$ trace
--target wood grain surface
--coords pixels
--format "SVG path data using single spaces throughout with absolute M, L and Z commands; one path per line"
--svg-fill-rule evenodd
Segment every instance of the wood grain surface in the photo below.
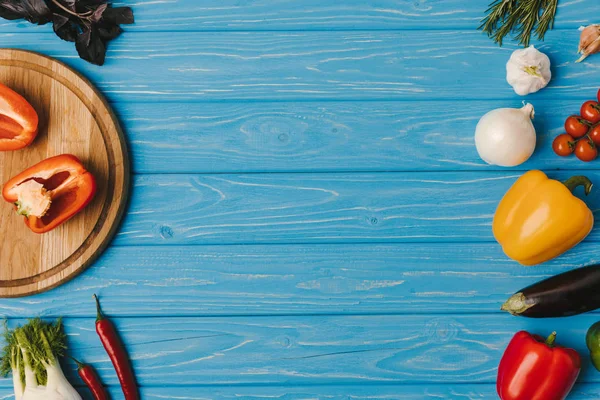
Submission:
M 441 0 L 372 0 L 368 2 L 357 0 L 346 0 L 341 4 L 316 0 L 305 0 L 301 2 L 290 0 L 249 1 L 233 0 L 162 0 L 155 1 L 121 0 L 113 2 L 117 6 L 129 6 L 135 9 L 136 25 L 124 27 L 129 31 L 151 32 L 156 31 L 235 31 L 278 30 L 286 31 L 307 30 L 399 30 L 432 28 L 439 29 L 453 29 L 470 28 L 477 25 L 488 5 L 487 1 Z M 590 16 L 597 15 L 600 10 L 600 4 L 578 0 L 559 2 L 556 25 L 557 28 L 577 28 L 588 21 Z M 35 32 L 47 31 L 46 27 L 36 27 L 30 28 L 28 24 L 0 21 L 0 30 L 7 32 L 21 31 L 26 27 Z
M 165 318 L 115 318 L 115 323 L 132 353 L 132 363 L 141 386 L 233 385 L 317 385 L 443 383 L 495 383 L 498 361 L 513 334 L 522 328 L 545 336 L 558 329 L 560 343 L 580 351 L 584 366 L 578 382 L 600 384 L 600 374 L 591 366 L 585 342 L 585 330 L 599 319 L 597 315 L 586 315 L 569 318 L 569 323 L 557 327 L 557 320 L 549 319 L 535 321 L 504 315 L 458 315 L 421 314 L 417 315 L 303 316 L 248 316 Z M 119 385 L 111 363 L 94 332 L 94 318 L 65 319 L 66 330 L 71 341 L 70 354 L 94 364 L 104 382 L 109 385 Z M 70 381 L 77 382 L 75 364 L 65 361 L 65 372 Z M 11 380 L 1 380 L 0 386 L 11 387 Z
M 92 203 L 71 220 L 48 233 L 41 235 L 33 233 L 23 222 L 23 217 L 16 216 L 12 205 L 4 203 L 1 209 L 0 252 L 0 297 L 22 296 L 50 289 L 79 273 L 91 263 L 107 245 L 114 233 L 122 215 L 127 196 L 128 171 L 126 150 L 118 124 L 104 100 L 91 85 L 65 66 L 49 58 L 36 54 L 19 50 L 3 49 L 0 53 L 0 81 L 25 97 L 36 108 L 40 121 L 38 136 L 33 144 L 20 151 L 0 153 L 0 181 L 4 182 L 31 166 L 49 157 L 62 154 L 72 154 L 78 157 L 96 178 L 98 190 Z
M 121 120 L 131 148 L 133 176 L 131 205 L 114 243 L 83 275 L 53 290 L 33 296 L 0 300 L 0 313 L 13 326 L 25 318 L 65 316 L 73 354 L 97 366 L 114 399 L 123 400 L 114 372 L 94 333 L 92 293 L 99 293 L 107 314 L 114 317 L 134 361 L 144 399 L 319 399 L 402 400 L 495 398 L 495 373 L 502 350 L 514 332 L 523 329 L 543 335 L 557 329 L 560 343 L 573 346 L 583 355 L 584 371 L 569 400 L 600 398 L 600 375 L 591 368 L 583 339 L 588 326 L 600 319 L 598 312 L 573 318 L 542 321 L 513 318 L 499 311 L 500 304 L 514 291 L 553 274 L 600 261 L 598 227 L 578 248 L 540 267 L 524 268 L 506 258 L 491 236 L 490 225 L 494 209 L 507 187 L 527 169 L 541 169 L 557 179 L 584 173 L 600 185 L 599 164 L 555 157 L 549 143 L 562 129 L 564 119 L 597 94 L 600 55 L 575 65 L 579 26 L 598 22 L 599 2 L 591 0 L 560 0 L 555 29 L 535 45 L 551 57 L 553 78 L 548 89 L 527 97 L 516 96 L 505 80 L 505 63 L 517 44 L 508 39 L 501 49 L 475 29 L 490 1 L 430 0 L 315 1 L 273 0 L 125 0 L 116 3 L 133 7 L 137 22 L 109 46 L 106 66 L 96 67 L 79 59 L 72 43 L 57 40 L 50 27 L 0 20 L 0 39 L 12 46 L 52 55 L 88 77 L 107 97 Z M 524 99 L 535 106 L 538 143 L 534 157 L 515 170 L 484 165 L 473 148 L 473 130 L 481 114 L 498 107 L 519 107 Z M 600 195 L 595 191 L 585 200 L 599 219 Z M 11 398 L 10 380 L 0 380 L 0 398 Z M 80 386 L 72 364 L 65 364 L 69 379 Z
M 489 100 L 474 102 L 457 101 L 405 102 L 317 102 L 218 103 L 207 107 L 205 103 L 171 104 L 136 103 L 119 105 L 120 116 L 127 122 L 127 131 L 134 151 L 133 168 L 138 173 L 150 174 L 165 173 L 282 172 L 383 171 L 474 171 L 507 170 L 501 167 L 488 165 L 479 158 L 474 145 L 473 132 L 480 117 L 496 107 L 521 107 L 520 100 Z M 549 143 L 563 130 L 565 116 L 578 112 L 579 102 L 568 100 L 541 100 L 532 102 L 536 109 L 534 124 L 538 132 L 536 152 L 528 162 L 509 171 L 533 169 L 597 169 L 596 163 L 582 163 L 574 157 L 564 159 L 559 165 Z M 432 115 L 423 115 L 424 106 Z M 180 162 L 173 164 L 173 158 L 177 158 Z
M 134 178 L 130 211 L 127 215 L 115 241 L 117 245 L 200 244 L 304 243 L 416 242 L 494 242 L 491 227 L 493 215 L 502 196 L 523 172 L 506 170 L 485 172 L 358 173 L 198 175 L 138 175 Z M 584 200 L 596 214 L 600 206 L 600 192 L 594 191 Z M 550 178 L 564 180 L 583 171 L 549 171 Z M 600 171 L 590 169 L 584 173 L 594 182 L 600 182 Z M 587 240 L 598 241 L 600 229 L 595 226 Z M 585 198 L 579 188 L 575 193 Z
M 506 82 L 506 63 L 512 51 L 519 47 L 510 41 L 500 48 L 478 30 L 457 30 L 256 32 L 182 32 L 172 36 L 166 42 L 164 32 L 148 32 L 126 35 L 110 46 L 106 68 L 92 66 L 77 58 L 71 44 L 57 41 L 53 34 L 29 34 L 19 39 L 20 47 L 45 53 L 64 61 L 91 78 L 111 101 L 120 102 L 295 101 L 301 100 L 340 101 L 380 100 L 386 101 L 473 100 L 513 99 L 518 105 L 522 100 Z M 576 65 L 579 31 L 574 29 L 554 30 L 538 47 L 550 56 L 553 66 L 553 78 L 547 89 L 527 97 L 528 101 L 570 99 L 576 104 L 595 95 L 598 86 L 593 82 L 598 73 L 594 58 Z M 0 34 L 0 40 L 11 40 L 14 34 Z M 125 80 L 123 66 L 127 64 Z

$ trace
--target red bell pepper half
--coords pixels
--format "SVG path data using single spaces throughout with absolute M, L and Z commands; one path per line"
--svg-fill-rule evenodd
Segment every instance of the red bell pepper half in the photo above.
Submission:
M 81 211 L 92 199 L 96 191 L 96 181 L 92 174 L 86 170 L 78 158 L 69 154 L 65 154 L 49 158 L 27 169 L 11 179 L 3 186 L 2 195 L 6 201 L 14 204 L 18 214 L 25 216 L 25 223 L 34 233 L 44 233 L 50 231 L 63 223 Z
M 0 151 L 18 150 L 27 146 L 34 140 L 38 132 L 38 115 L 33 107 L 20 95 L 11 89 L 4 85 L 0 84 Z
M 575 350 L 558 346 L 554 344 L 556 333 L 551 334 L 549 338 L 545 340 L 540 336 L 521 331 L 512 338 L 500 362 L 497 380 L 497 391 L 501 400 L 564 400 L 572 388 L 580 372 L 581 366 L 581 360 L 579 355 Z

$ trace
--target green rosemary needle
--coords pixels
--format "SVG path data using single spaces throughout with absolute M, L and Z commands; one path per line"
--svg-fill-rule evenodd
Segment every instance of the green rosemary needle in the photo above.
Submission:
M 532 33 L 540 40 L 543 40 L 548 29 L 553 29 L 555 16 L 557 9 L 558 0 L 494 0 L 489 6 L 486 12 L 486 16 L 482 19 L 481 24 L 478 29 L 482 30 L 497 43 L 502 46 L 503 40 L 506 36 L 512 33 L 517 41 L 526 47 L 529 46 Z

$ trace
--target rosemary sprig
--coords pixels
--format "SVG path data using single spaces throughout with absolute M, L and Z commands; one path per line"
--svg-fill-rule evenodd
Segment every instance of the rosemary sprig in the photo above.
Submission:
M 558 0 L 494 0 L 490 5 L 486 11 L 486 16 L 482 19 L 481 24 L 478 29 L 482 30 L 497 43 L 502 47 L 503 39 L 512 32 L 518 42 L 526 47 L 529 45 L 533 31 L 539 40 L 543 40 L 548 29 L 552 29 L 554 25 L 554 21 L 557 8 Z

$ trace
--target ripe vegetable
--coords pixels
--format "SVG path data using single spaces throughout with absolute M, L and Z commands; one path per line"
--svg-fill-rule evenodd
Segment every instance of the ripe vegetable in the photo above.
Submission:
M 493 219 L 492 228 L 494 236 L 508 257 L 524 265 L 536 265 L 557 257 L 573 247 L 586 237 L 592 229 L 594 218 L 591 211 L 584 202 L 570 193 L 578 186 L 584 186 L 586 194 L 590 193 L 592 184 L 586 177 L 580 176 L 573 177 L 563 183 L 550 179 L 542 171 L 532 170 L 521 176 L 507 192 L 500 202 Z
M 513 52 L 506 66 L 507 75 L 506 77 L 507 81 L 513 88 L 516 93 L 522 96 L 536 92 L 547 86 L 551 79 L 550 60 L 546 55 L 538 50 L 533 45 L 523 49 L 518 49 Z
M 134 374 L 128 355 L 120 339 L 115 327 L 111 321 L 105 317 L 102 311 L 98 297 L 94 294 L 97 310 L 96 331 L 106 351 L 110 358 L 120 382 L 122 390 L 124 394 L 125 400 L 139 400 L 139 393 Z
M 568 156 L 572 154 L 574 150 L 575 144 L 574 138 L 568 134 L 561 134 L 554 139 L 552 146 L 555 153 L 560 156 Z
M 591 101 L 587 101 L 582 105 L 580 113 L 583 118 L 589 122 L 593 124 L 600 122 L 600 105 L 598 102 L 590 100 Z
M 109 398 L 105 388 L 102 384 L 98 375 L 92 366 L 85 364 L 81 362 L 76 359 L 72 358 L 73 361 L 77 364 L 78 368 L 77 372 L 80 377 L 84 382 L 94 397 L 94 400 L 108 400 Z
M 600 322 L 596 322 L 591 326 L 587 332 L 586 337 L 586 344 L 590 353 L 590 356 L 592 363 L 596 369 L 600 371 Z
M 598 151 L 595 145 L 591 140 L 592 139 L 584 138 L 577 142 L 575 149 L 575 154 L 581 161 L 588 162 L 592 161 L 598 156 Z
M 62 323 L 60 319 L 53 323 L 46 323 L 37 318 L 29 321 L 24 327 L 19 327 L 12 331 L 7 330 L 5 336 L 7 344 L 4 349 L 2 359 L 2 371 L 5 375 L 12 373 L 16 400 L 81 400 L 80 396 L 67 380 L 64 375 L 57 358 L 62 355 L 66 347 L 66 336 L 62 328 Z
M 532 155 L 536 144 L 536 134 L 535 129 L 531 121 L 534 116 L 534 109 L 531 104 L 527 104 L 520 109 L 506 108 L 496 109 L 487 113 L 482 117 L 477 125 L 475 135 L 476 147 L 480 157 L 489 164 L 509 167 L 522 164 Z
M 593 127 L 592 128 L 588 134 L 589 138 L 593 141 L 596 146 L 600 145 L 600 125 L 597 125 Z
M 508 345 L 503 355 L 498 368 L 497 383 L 497 391 L 501 400 L 564 400 L 572 388 L 581 370 L 581 358 L 575 350 L 555 345 L 556 332 L 552 333 L 546 340 L 540 336 L 521 331 L 516 333 Z
M 31 144 L 37 135 L 38 131 L 38 115 L 35 110 L 27 100 L 13 90 L 0 83 L 0 151 L 19 150 Z
M 580 314 L 600 308 L 600 270 L 600 265 L 593 265 L 571 270 L 538 282 L 523 289 L 513 295 L 503 304 L 501 309 L 514 315 L 535 318 L 565 317 Z
M 24 215 L 26 224 L 34 233 L 44 233 L 52 230 L 74 216 L 86 206 L 94 197 L 96 190 L 96 181 L 92 174 L 88 172 L 78 159 L 72 155 L 66 154 L 49 158 L 27 169 L 11 179 L 3 186 L 2 195 L 6 201 L 14 204 L 19 215 Z
M 581 117 L 577 115 L 572 115 L 567 118 L 565 122 L 565 131 L 574 138 L 578 138 L 582 137 L 587 134 L 590 129 L 590 125 L 586 120 Z

